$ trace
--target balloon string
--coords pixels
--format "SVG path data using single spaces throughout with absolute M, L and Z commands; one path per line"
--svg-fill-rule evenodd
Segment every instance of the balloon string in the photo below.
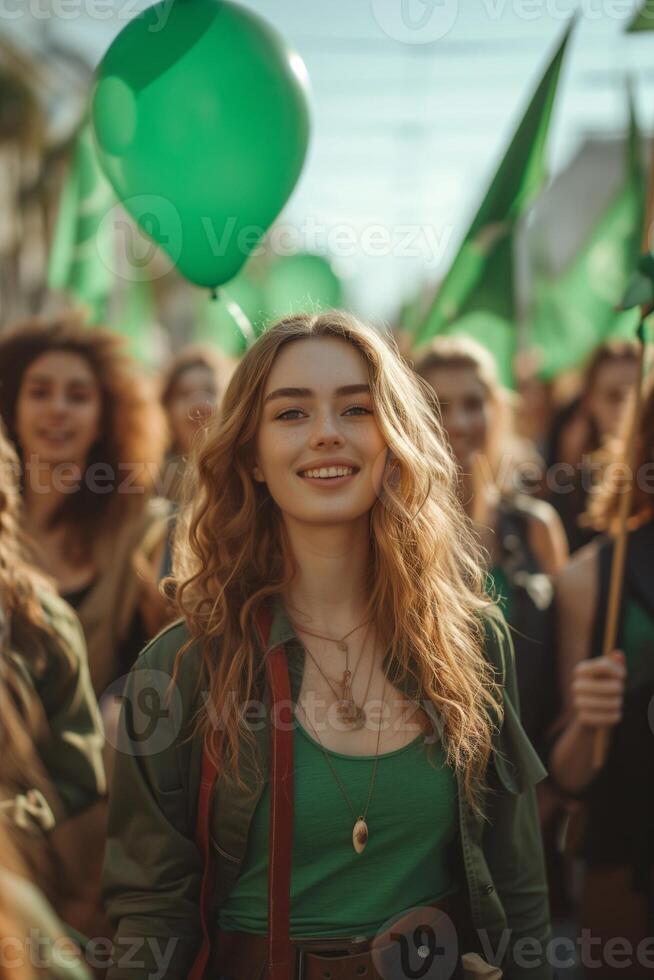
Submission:
M 219 292 L 217 287 L 213 287 L 211 290 L 211 297 L 213 301 L 217 301 L 219 298 Z

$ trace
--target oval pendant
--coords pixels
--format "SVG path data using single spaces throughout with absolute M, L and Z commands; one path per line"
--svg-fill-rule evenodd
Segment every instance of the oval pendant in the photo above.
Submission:
M 363 852 L 368 841 L 368 827 L 366 822 L 363 817 L 359 817 L 354 826 L 352 834 L 352 839 L 354 850 L 359 854 Z

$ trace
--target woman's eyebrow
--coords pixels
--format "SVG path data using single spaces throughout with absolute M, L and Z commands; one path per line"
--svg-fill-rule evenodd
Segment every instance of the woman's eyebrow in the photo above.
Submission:
M 264 400 L 264 404 L 275 399 L 282 398 L 289 398 L 312 397 L 316 394 L 311 388 L 287 387 L 277 389 L 269 393 Z M 370 393 L 370 388 L 368 384 L 356 384 L 338 387 L 335 391 L 336 396 L 351 395 L 365 393 Z

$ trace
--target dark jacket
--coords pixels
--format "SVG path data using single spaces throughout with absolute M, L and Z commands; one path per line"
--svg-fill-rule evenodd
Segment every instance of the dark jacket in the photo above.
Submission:
M 189 738 L 188 722 L 202 700 L 201 657 L 195 646 L 184 657 L 178 682 L 166 707 L 165 694 L 177 653 L 189 634 L 180 620 L 158 635 L 145 650 L 132 670 L 126 690 L 121 734 L 124 741 L 115 763 L 104 880 L 108 911 L 117 929 L 113 966 L 107 980 L 144 980 L 155 975 L 170 980 L 184 980 L 198 949 L 201 935 L 198 906 L 203 864 L 194 841 L 202 750 L 197 738 Z M 548 903 L 534 788 L 546 773 L 519 723 L 513 650 L 504 620 L 493 608 L 486 619 L 486 652 L 504 692 L 504 719 L 496 735 L 484 816 L 476 814 L 465 800 L 461 773 L 458 777 L 460 856 L 473 921 L 489 953 L 509 949 L 505 967 L 508 980 L 548 980 L 553 975 L 543 956 L 540 966 L 534 966 L 533 941 L 544 949 L 550 938 Z M 246 749 L 242 773 L 252 793 L 240 791 L 226 773 L 219 776 L 214 796 L 211 836 L 217 868 L 213 919 L 236 879 L 245 855 L 250 824 L 263 787 L 252 752 Z M 292 700 L 298 700 L 305 656 L 280 603 L 276 604 L 268 651 L 283 641 L 288 658 Z M 256 748 L 264 774 L 268 772 L 269 728 L 263 724 L 256 733 Z M 517 940 L 528 937 L 531 944 L 523 966 L 509 963 Z M 406 684 L 397 684 L 410 696 L 415 697 Z

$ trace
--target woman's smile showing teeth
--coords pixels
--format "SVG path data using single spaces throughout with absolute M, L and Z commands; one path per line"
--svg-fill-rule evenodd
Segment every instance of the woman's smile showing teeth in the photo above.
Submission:
M 332 483 L 337 482 L 342 482 L 343 480 L 353 476 L 359 469 L 348 465 L 328 465 L 330 466 L 315 467 L 301 470 L 298 475 L 305 479 L 312 480 L 319 480 Z

